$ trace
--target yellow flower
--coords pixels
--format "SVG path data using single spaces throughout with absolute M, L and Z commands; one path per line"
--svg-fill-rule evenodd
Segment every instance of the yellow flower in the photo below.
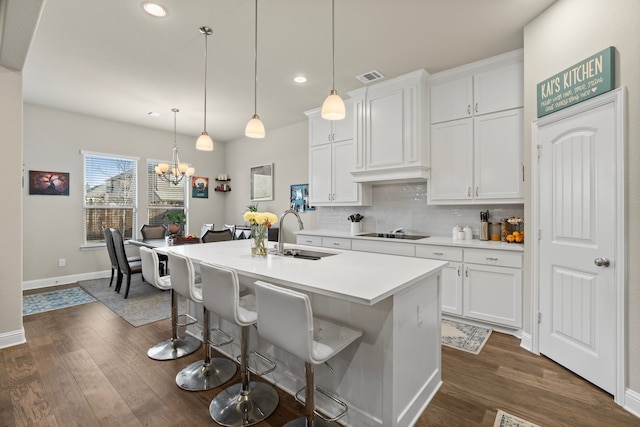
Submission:
M 278 221 L 278 219 L 276 215 L 272 213 L 268 212 L 261 212 L 249 211 L 244 213 L 243 217 L 245 221 L 246 221 L 253 225 L 262 225 L 268 227 L 270 227 Z

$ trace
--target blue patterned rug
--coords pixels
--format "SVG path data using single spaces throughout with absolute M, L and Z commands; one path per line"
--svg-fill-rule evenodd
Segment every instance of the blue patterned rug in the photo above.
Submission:
M 496 418 L 494 422 L 494 427 L 540 427 L 537 425 L 520 418 L 513 415 L 507 413 L 501 410 L 498 410 Z
M 441 344 L 450 347 L 476 354 L 480 354 L 479 353 L 491 334 L 491 330 L 446 319 L 443 319 L 441 325 Z
M 96 301 L 96 299 L 86 293 L 78 287 L 40 293 L 27 295 L 23 297 L 23 316 L 54 310 Z

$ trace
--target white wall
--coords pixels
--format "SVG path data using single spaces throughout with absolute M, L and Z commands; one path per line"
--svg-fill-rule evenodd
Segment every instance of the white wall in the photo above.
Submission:
M 6 225 L 4 232 L 0 234 L 0 348 L 5 346 L 14 345 L 24 341 L 24 336 L 22 318 L 22 254 L 22 240 L 20 233 L 22 226 L 22 195 L 21 190 L 22 160 L 22 76 L 20 72 L 13 71 L 0 67 L 0 126 L 0 139 L 2 143 L 3 165 L 7 172 L 3 180 L 3 192 L 4 196 L 3 221 Z
M 170 160 L 173 143 L 173 132 L 165 132 L 62 111 L 29 104 L 24 105 L 24 175 L 26 181 L 29 170 L 50 170 L 70 173 L 70 196 L 28 195 L 28 188 L 24 188 L 22 192 L 24 203 L 24 262 L 23 267 L 25 288 L 46 286 L 58 283 L 72 282 L 88 274 L 110 270 L 110 266 L 105 248 L 93 249 L 80 249 L 83 242 L 83 160 L 80 150 L 139 157 L 138 166 L 138 230 L 147 220 L 146 181 L 146 159 Z M 213 152 L 196 152 L 195 147 L 195 137 L 179 135 L 177 139 L 181 160 L 193 164 L 197 176 L 208 176 L 211 180 L 221 172 L 225 154 L 224 144 L 218 144 Z M 198 235 L 202 223 L 222 223 L 224 212 L 224 194 L 210 191 L 209 199 L 190 199 L 190 232 Z M 58 267 L 59 258 L 66 259 L 66 267 Z
M 640 206 L 640 119 L 640 84 L 640 27 L 637 22 L 640 17 L 640 2 L 636 0 L 559 0 L 524 29 L 525 91 L 525 142 L 526 168 L 530 171 L 531 159 L 531 121 L 536 118 L 536 84 L 548 77 L 610 46 L 616 47 L 615 76 L 615 87 L 626 86 L 628 98 L 627 113 L 627 164 L 626 168 L 627 208 L 628 267 L 627 276 L 627 334 L 628 385 L 632 390 L 640 391 L 640 284 L 640 263 L 636 262 L 640 255 L 640 229 L 635 223 Z M 531 266 L 527 260 L 525 277 L 527 281 L 524 294 L 528 297 L 530 292 L 529 274 Z M 529 214 L 531 196 L 529 188 L 526 198 L 528 210 L 524 213 Z M 526 328 L 530 330 L 530 318 L 526 318 Z M 530 301 L 526 298 L 525 307 L 530 306 Z
M 266 137 L 262 139 L 243 138 L 226 144 L 226 171 L 231 179 L 231 192 L 223 194 L 227 201 L 225 216 L 227 220 L 237 224 L 244 224 L 242 216 L 250 202 L 250 168 L 257 165 L 274 163 L 274 200 L 259 202 L 259 210 L 272 212 L 279 217 L 289 207 L 290 199 L 290 185 L 308 183 L 308 124 L 305 116 L 301 112 L 301 122 L 293 125 L 277 129 L 267 129 Z M 285 241 L 290 242 L 295 242 L 295 237 L 291 232 L 298 229 L 296 220 L 289 215 L 285 221 Z M 306 229 L 317 228 L 317 212 L 302 212 L 301 217 Z

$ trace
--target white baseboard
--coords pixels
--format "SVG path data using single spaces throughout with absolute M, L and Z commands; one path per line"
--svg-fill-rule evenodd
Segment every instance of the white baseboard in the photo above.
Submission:
M 26 343 L 26 338 L 24 328 L 21 329 L 0 334 L 0 349 L 9 347 L 21 344 Z
M 532 335 L 523 331 L 522 334 L 520 347 L 530 352 L 534 352 L 533 351 Z
M 26 290 L 36 289 L 74 283 L 81 280 L 87 280 L 105 278 L 111 277 L 111 273 L 109 269 L 104 271 L 86 273 L 64 276 L 54 277 L 23 282 L 22 287 L 23 291 Z
M 623 408 L 635 416 L 640 418 L 640 393 L 630 389 L 626 389 L 625 392 Z

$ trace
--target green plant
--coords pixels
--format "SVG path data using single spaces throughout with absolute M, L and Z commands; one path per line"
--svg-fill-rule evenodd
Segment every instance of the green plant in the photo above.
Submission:
M 186 224 L 186 214 L 182 211 L 180 211 L 176 210 L 166 211 L 165 216 L 170 224 L 174 224 L 181 225 Z
M 254 203 L 256 204 L 251 204 L 247 206 L 249 212 L 257 212 L 258 210 L 258 203 Z

